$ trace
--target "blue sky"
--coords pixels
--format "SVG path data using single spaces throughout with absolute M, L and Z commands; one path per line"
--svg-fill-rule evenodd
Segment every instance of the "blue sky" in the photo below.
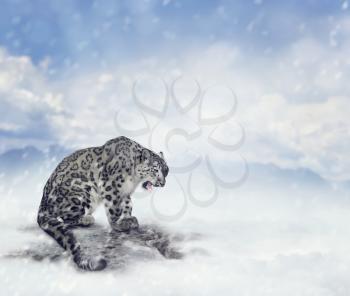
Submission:
M 78 61 L 83 67 L 89 64 L 99 65 L 102 59 L 108 63 L 116 63 L 137 57 L 153 55 L 175 55 L 180 52 L 221 41 L 225 41 L 240 46 L 247 54 L 258 55 L 267 47 L 277 51 L 288 46 L 299 37 L 310 35 L 328 43 L 329 18 L 348 14 L 348 9 L 343 9 L 345 1 L 323 0 L 319 1 L 309 0 L 279 1 L 275 0 L 239 1 L 112 1 L 39 1 L 3 0 L 0 14 L 0 43 L 12 53 L 18 55 L 29 55 L 35 63 L 49 56 L 52 60 L 52 65 L 57 66 L 58 71 L 64 70 L 64 66 Z M 306 28 L 301 32 L 301 25 Z
M 350 122 L 348 118 L 350 85 L 347 78 L 350 74 L 350 8 L 347 0 L 279 1 L 275 0 L 221 1 L 36 1 L 5 0 L 1 2 L 0 23 L 0 152 L 32 144 L 42 149 L 52 144 L 75 148 L 102 143 L 117 134 L 113 121 L 117 111 L 123 109 L 125 114 L 139 114 L 132 106 L 132 85 L 138 79 L 148 77 L 149 82 L 141 93 L 150 106 L 160 105 L 164 85 L 158 81 L 163 78 L 169 86 L 178 75 L 187 78 L 180 100 L 186 98 L 195 85 L 193 81 L 197 78 L 203 91 L 215 84 L 221 84 L 234 90 L 239 100 L 239 111 L 236 118 L 244 126 L 247 136 L 243 151 L 249 161 L 274 165 L 284 168 L 307 168 L 327 179 L 350 180 L 350 158 L 348 154 Z M 231 101 L 212 94 L 206 101 L 208 115 L 225 110 Z M 173 122 L 185 122 L 179 115 Z M 225 141 L 231 137 L 220 135 Z M 135 120 L 138 125 L 144 119 Z M 166 121 L 163 126 L 171 126 Z

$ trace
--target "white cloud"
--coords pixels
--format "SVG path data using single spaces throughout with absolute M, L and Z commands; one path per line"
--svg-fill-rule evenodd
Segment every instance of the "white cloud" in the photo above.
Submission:
M 19 109 L 24 111 L 28 111 L 36 109 L 57 112 L 62 111 L 62 99 L 60 94 L 54 94 L 50 89 L 44 75 L 40 71 L 31 61 L 28 57 L 24 56 L 15 57 L 10 55 L 4 50 L 0 48 L 0 90 L 2 102 L 6 102 Z
M 63 98 L 61 94 L 54 90 L 39 67 L 36 67 L 28 57 L 24 56 L 13 56 L 6 52 L 4 49 L 0 48 L 0 135 L 2 139 L 0 147 L 1 152 L 12 147 L 32 144 L 41 145 L 46 145 L 55 140 L 55 135 L 51 128 L 51 120 L 53 115 L 57 116 L 63 112 Z
M 261 163 L 273 163 L 280 167 L 291 168 L 305 167 L 313 170 L 325 178 L 339 180 L 348 180 L 350 176 L 350 158 L 347 150 L 350 146 L 349 136 L 350 124 L 349 114 L 350 108 L 349 85 L 345 79 L 349 74 L 349 62 L 347 53 L 350 48 L 349 44 L 342 48 L 331 50 L 327 46 L 313 39 L 300 39 L 291 48 L 273 57 L 263 57 L 250 60 L 239 49 L 224 44 L 188 56 L 180 71 L 200 78 L 202 85 L 210 85 L 210 81 L 223 83 L 232 87 L 238 95 L 239 108 L 237 114 L 237 119 L 242 122 L 247 134 L 247 141 L 243 148 L 245 154 L 249 160 Z M 212 100 L 213 110 L 216 101 Z
M 66 146 L 77 147 L 101 144 L 106 140 L 117 135 L 114 119 L 117 110 L 122 109 L 132 115 L 137 113 L 132 101 L 132 86 L 136 79 L 150 77 L 149 82 L 140 88 L 141 100 L 151 106 L 157 106 L 164 95 L 164 85 L 158 82 L 161 77 L 169 86 L 172 80 L 182 74 L 193 83 L 196 78 L 203 90 L 214 85 L 225 85 L 231 87 L 238 95 L 238 111 L 235 118 L 244 125 L 247 135 L 247 141 L 243 148 L 248 160 L 267 163 L 271 162 L 282 167 L 307 167 L 330 179 L 350 179 L 350 158 L 347 153 L 350 123 L 348 118 L 349 106 L 347 95 L 350 91 L 346 78 L 350 74 L 348 53 L 350 48 L 350 44 L 344 43 L 342 47 L 332 48 L 308 37 L 297 41 L 289 48 L 274 55 L 249 56 L 238 47 L 227 43 L 216 43 L 206 48 L 195 49 L 176 59 L 167 59 L 163 57 L 153 57 L 142 59 L 116 67 L 112 65 L 105 71 L 85 72 L 64 81 L 48 82 L 40 66 L 36 67 L 27 57 L 12 57 L 2 50 L 0 56 L 0 78 L 1 104 L 6 107 L 11 106 L 1 122 L 2 130 L 15 131 L 31 125 L 30 120 L 35 122 L 38 117 L 31 118 L 28 114 L 39 113 L 45 120 L 57 141 Z M 206 112 L 211 113 L 221 109 L 216 105 L 226 103 L 212 96 L 207 100 Z M 171 112 L 167 114 L 170 124 L 185 122 Z M 348 21 L 343 19 L 340 28 L 342 34 L 348 34 Z M 185 90 L 191 89 L 190 85 L 179 85 Z M 179 89 L 180 99 L 185 103 L 188 98 L 183 98 Z M 40 131 L 41 125 L 31 124 Z M 231 105 L 228 98 L 225 107 Z M 135 122 L 130 120 L 131 130 Z
M 350 179 L 350 174 L 348 168 L 350 164 L 350 158 L 346 151 L 350 145 L 349 135 L 350 127 L 350 121 L 348 115 L 350 111 L 349 97 L 330 97 L 325 102 L 294 104 L 289 103 L 284 97 L 273 95 L 262 96 L 260 101 L 249 110 L 251 117 L 245 120 L 245 126 L 250 136 L 247 143 L 244 147 L 251 160 L 259 162 L 272 163 L 284 167 L 306 167 L 315 171 L 325 178 L 336 179 Z

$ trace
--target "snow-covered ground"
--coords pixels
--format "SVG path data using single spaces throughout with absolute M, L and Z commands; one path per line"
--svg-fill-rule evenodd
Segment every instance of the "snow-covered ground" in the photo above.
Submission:
M 8 258 L 4 256 L 21 251 L 31 249 L 40 253 L 36 246 L 51 244 L 51 239 L 35 228 L 35 216 L 40 200 L 40 183 L 21 182 L 20 177 L 11 188 L 6 187 L 2 177 L 0 208 L 0 295 L 192 295 L 318 295 L 348 295 L 350 270 L 349 190 L 332 186 L 310 186 L 302 182 L 281 186 L 263 182 L 266 176 L 262 176 L 260 186 L 253 177 L 241 187 L 234 190 L 220 191 L 219 199 L 211 206 L 202 208 L 189 204 L 183 217 L 174 222 L 160 221 L 153 213 L 150 206 L 150 196 L 134 198 L 134 211 L 141 224 L 155 224 L 165 229 L 167 233 L 178 235 L 183 239 L 171 241 L 185 255 L 183 259 L 165 259 L 155 249 L 137 246 L 130 246 L 142 251 L 144 256 L 131 257 L 123 267 L 92 273 L 78 271 L 66 255 L 54 262 L 47 259 L 40 261 L 22 257 Z M 179 192 L 164 188 L 157 191 L 161 198 L 156 205 L 170 211 L 180 206 Z M 107 227 L 107 222 L 102 207 L 96 214 L 98 224 Z M 88 246 L 93 247 L 95 241 L 91 240 Z M 30 180 L 32 176 L 21 176 Z

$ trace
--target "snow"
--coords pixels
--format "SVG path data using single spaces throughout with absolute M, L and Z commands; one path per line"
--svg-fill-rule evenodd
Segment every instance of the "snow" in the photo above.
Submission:
M 0 295 L 97 295 L 173 295 L 281 295 L 346 295 L 350 289 L 348 278 L 350 273 L 349 237 L 348 192 L 337 188 L 319 189 L 301 184 L 287 187 L 258 184 L 249 178 L 243 187 L 232 190 L 221 191 L 218 200 L 207 208 L 201 208 L 189 203 L 184 217 L 170 223 L 156 218 L 150 207 L 150 193 L 134 199 L 134 211 L 142 226 L 155 224 L 171 235 L 179 235 L 180 239 L 170 238 L 171 244 L 186 256 L 181 259 L 166 259 L 152 247 L 142 246 L 126 239 L 124 246 L 129 251 L 120 258 L 122 268 L 115 267 L 94 273 L 78 271 L 74 266 L 66 253 L 57 260 L 34 260 L 29 256 L 5 257 L 10 254 L 15 255 L 20 251 L 31 250 L 38 253 L 43 252 L 42 246 L 61 253 L 54 242 L 36 227 L 35 216 L 41 195 L 33 190 L 29 197 L 20 196 L 18 187 L 4 192 L 0 202 L 1 243 L 0 248 Z M 157 193 L 163 198 L 159 206 L 177 207 L 177 192 L 156 188 Z M 108 226 L 103 207 L 96 214 L 97 224 L 106 230 Z M 94 249 L 95 243 L 92 238 L 88 242 L 90 248 Z M 85 234 L 97 230 L 85 229 Z

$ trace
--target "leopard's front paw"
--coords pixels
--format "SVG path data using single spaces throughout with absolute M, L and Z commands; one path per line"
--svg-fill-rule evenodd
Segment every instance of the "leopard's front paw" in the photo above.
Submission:
M 117 229 L 117 230 L 122 231 L 129 231 L 133 229 L 137 229 L 139 226 L 139 224 L 136 217 L 133 216 L 131 217 L 122 218 L 119 222 L 118 220 Z
M 131 216 L 130 218 L 131 222 L 131 229 L 137 229 L 139 228 L 139 224 L 137 218 L 135 216 Z

